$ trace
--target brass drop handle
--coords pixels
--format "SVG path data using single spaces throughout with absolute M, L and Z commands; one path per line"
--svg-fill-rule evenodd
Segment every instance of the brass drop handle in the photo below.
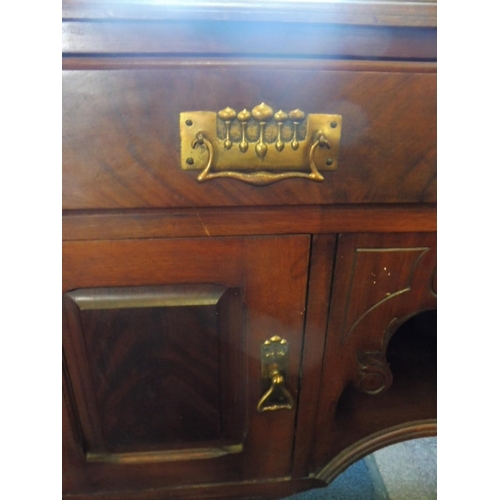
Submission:
M 249 183 L 255 185 L 267 185 L 281 180 L 293 178 L 303 178 L 318 182 L 324 181 L 324 177 L 319 172 L 314 159 L 314 154 L 317 148 L 321 147 L 330 149 L 330 144 L 325 135 L 321 132 L 317 133 L 311 146 L 308 154 L 309 164 L 309 173 L 299 172 L 272 173 L 264 171 L 259 171 L 251 173 L 246 173 L 231 171 L 213 172 L 214 152 L 214 148 L 203 132 L 199 131 L 191 143 L 193 149 L 199 146 L 206 146 L 208 153 L 208 159 L 203 170 L 198 176 L 197 181 L 202 182 L 218 178 L 231 178 Z M 260 145 L 263 147 L 258 151 L 263 151 L 264 145 Z
M 264 392 L 257 405 L 257 411 L 261 413 L 265 411 L 273 411 L 282 409 L 286 409 L 290 410 L 294 408 L 294 402 L 293 398 L 285 385 L 285 377 L 288 369 L 289 346 L 286 340 L 278 336 L 275 336 L 270 339 L 265 341 L 261 347 L 261 365 L 262 385 Z
M 293 399 L 291 395 L 284 385 L 285 379 L 277 369 L 271 375 L 271 386 L 265 393 L 258 402 L 257 409 L 259 412 L 279 410 L 282 409 L 293 409 L 294 403 Z

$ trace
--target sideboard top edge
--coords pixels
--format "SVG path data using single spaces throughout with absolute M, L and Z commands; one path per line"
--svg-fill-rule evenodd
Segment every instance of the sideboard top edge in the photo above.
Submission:
M 371 0 L 351 1 L 339 1 L 323 0 L 311 2 L 297 0 L 266 2 L 233 1 L 229 3 L 219 0 L 193 0 L 186 2 L 175 0 L 159 2 L 130 0 L 123 2 L 108 0 L 77 1 L 63 0 L 62 15 L 64 21 L 78 20 L 101 21 L 129 21 L 133 20 L 148 21 L 228 21 L 232 22 L 247 21 L 270 21 L 282 23 L 291 22 L 379 26 L 424 27 L 437 27 L 437 3 L 430 1 L 375 1 Z

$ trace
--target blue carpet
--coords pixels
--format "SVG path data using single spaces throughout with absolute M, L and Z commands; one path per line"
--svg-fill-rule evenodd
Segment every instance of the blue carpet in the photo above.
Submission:
M 328 487 L 309 491 L 291 496 L 282 500 L 382 500 L 387 498 L 385 490 L 380 488 L 377 484 L 369 470 L 365 460 L 360 460 L 347 469 L 331 483 Z

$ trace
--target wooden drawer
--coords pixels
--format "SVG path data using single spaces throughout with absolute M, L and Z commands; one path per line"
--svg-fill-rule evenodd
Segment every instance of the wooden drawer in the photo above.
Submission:
M 436 199 L 436 79 L 434 63 L 330 62 L 306 60 L 297 61 L 208 59 L 184 60 L 161 58 L 65 58 L 63 77 L 63 209 L 93 209 L 320 204 L 343 203 L 434 203 Z M 197 179 L 199 172 L 181 169 L 179 118 L 181 111 L 219 111 L 229 106 L 235 110 L 250 109 L 264 101 L 275 109 L 288 111 L 299 108 L 307 114 L 316 113 L 339 114 L 343 117 L 337 170 L 321 172 L 325 181 L 317 182 L 302 178 L 286 179 L 263 187 L 228 178 L 215 179 L 201 183 Z

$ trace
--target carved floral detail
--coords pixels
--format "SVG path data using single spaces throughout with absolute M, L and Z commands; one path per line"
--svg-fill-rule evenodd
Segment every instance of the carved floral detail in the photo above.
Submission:
M 354 383 L 357 390 L 371 395 L 379 394 L 385 391 L 391 386 L 393 379 L 392 373 L 387 362 L 385 355 L 379 351 L 358 351 L 358 369 Z

